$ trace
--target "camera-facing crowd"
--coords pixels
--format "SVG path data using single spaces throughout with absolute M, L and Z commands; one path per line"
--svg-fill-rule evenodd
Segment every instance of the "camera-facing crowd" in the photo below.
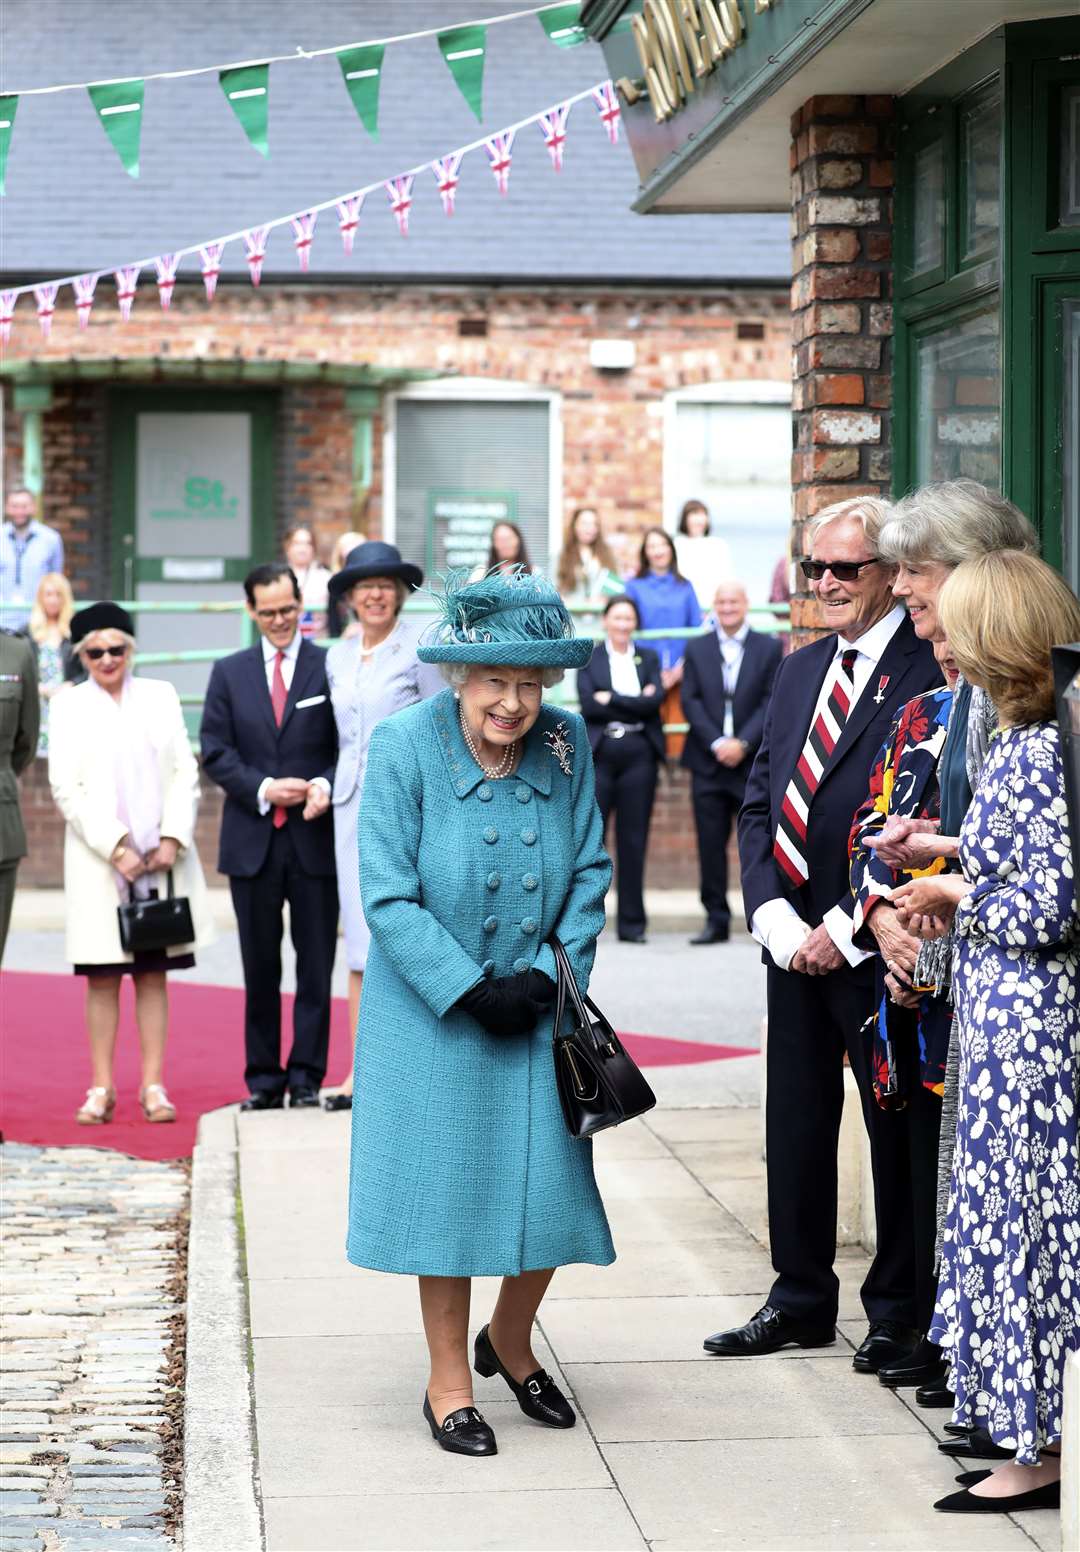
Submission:
M 531 569 L 519 531 L 497 524 L 489 565 L 433 594 L 436 624 L 401 611 L 423 576 L 392 544 L 361 539 L 323 578 L 309 530 L 293 531 L 285 560 L 254 567 L 243 584 L 257 644 L 214 662 L 202 716 L 202 770 L 225 791 L 217 868 L 229 878 L 244 970 L 247 1109 L 353 1108 L 348 1258 L 360 1266 L 418 1276 L 431 1364 L 423 1417 L 444 1450 L 493 1455 L 496 1436 L 474 1405 L 467 1341 L 470 1278 L 502 1276 L 500 1296 L 472 1354 L 478 1373 L 501 1373 L 524 1412 L 547 1426 L 572 1427 L 575 1410 L 532 1353 L 532 1324 L 555 1267 L 615 1258 L 587 1141 L 567 1135 L 550 1075 L 556 937 L 586 990 L 611 875 L 603 834 L 613 816 L 620 939 L 644 939 L 644 844 L 665 746 L 665 700 L 681 695 L 706 921 L 695 943 L 723 943 L 730 933 L 725 852 L 736 819 L 744 910 L 767 974 L 766 1133 L 770 1245 L 776 1279 L 764 1305 L 743 1324 L 705 1339 L 710 1355 L 747 1358 L 836 1340 L 837 1149 L 846 1062 L 858 1086 L 874 1177 L 876 1251 L 860 1293 L 868 1325 L 853 1367 L 953 1414 L 945 1452 L 977 1466 L 937 1508 L 967 1513 L 1054 1505 L 1059 1495 L 1063 1363 L 1080 1344 L 1077 1077 L 1080 1048 L 1080 927 L 1050 660 L 1053 645 L 1080 639 L 1080 608 L 1015 505 L 967 479 L 918 490 L 900 502 L 848 499 L 806 523 L 802 566 L 826 633 L 793 653 L 747 626 L 748 598 L 718 550 L 690 552 L 713 568 L 707 617 L 669 534 L 646 533 L 635 577 L 619 576 L 594 511 L 574 514 L 555 586 Z M 112 1072 L 120 978 L 134 976 L 147 1120 L 175 1118 L 163 1081 L 168 969 L 188 965 L 211 929 L 193 835 L 199 776 L 174 688 L 133 673 L 134 621 L 119 604 L 97 603 L 70 617 L 70 659 L 87 677 L 50 701 L 49 781 L 64 818 L 68 954 L 86 981 L 92 1081 L 78 1119 L 106 1124 L 116 1103 Z M 338 914 L 344 927 L 355 1071 L 324 1091 Z M 26 670 L 27 643 L 6 636 L 2 740 L 25 765 L 38 731 L 18 725 L 11 687 Z M 298 983 L 289 1050 L 281 1052 L 281 945 L 287 903 Z M 577 670 L 581 715 L 542 698 L 567 670 Z M 595 610 L 603 640 L 578 637 L 566 601 Z M 635 643 L 637 630 L 679 632 Z M 338 633 L 328 652 L 310 637 Z

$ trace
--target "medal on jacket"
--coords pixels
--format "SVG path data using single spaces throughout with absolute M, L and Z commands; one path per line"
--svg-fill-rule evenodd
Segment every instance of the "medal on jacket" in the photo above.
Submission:
M 881 675 L 879 679 L 877 692 L 873 698 L 874 702 L 879 706 L 883 703 L 884 693 L 890 681 L 890 675 Z

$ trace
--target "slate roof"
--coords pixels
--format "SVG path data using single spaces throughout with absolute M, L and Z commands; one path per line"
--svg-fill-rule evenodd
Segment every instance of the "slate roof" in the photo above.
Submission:
M 589 86 L 606 75 L 602 51 L 591 43 L 566 51 L 548 43 L 535 17 L 527 16 L 489 29 L 482 129 L 453 84 L 434 39 L 391 46 L 384 61 L 379 141 L 371 141 L 356 115 L 333 57 L 271 67 L 268 162 L 248 144 L 214 76 L 146 84 L 140 180 L 128 178 L 83 91 L 20 100 L 7 166 L 7 196 L 0 204 L 0 274 L 18 282 L 116 265 L 245 228 L 425 162 Z M 454 220 L 446 220 L 431 173 L 417 179 L 409 239 L 401 240 L 383 191 L 368 196 L 353 258 L 344 256 L 332 212 L 321 218 L 312 251 L 311 278 L 451 280 L 787 283 L 791 271 L 787 216 L 780 215 L 640 216 L 629 210 L 638 182 L 624 134 L 612 149 L 591 101 L 572 111 L 564 172 L 554 176 L 538 129 L 530 126 L 518 135 L 508 197 L 499 197 L 482 150 L 465 159 Z M 171 0 L 5 0 L 1 90 L 219 63 L 343 43 L 519 9 L 515 0 Z M 289 233 L 272 234 L 265 277 L 298 275 Z M 246 272 L 241 244 L 226 250 L 224 272 Z

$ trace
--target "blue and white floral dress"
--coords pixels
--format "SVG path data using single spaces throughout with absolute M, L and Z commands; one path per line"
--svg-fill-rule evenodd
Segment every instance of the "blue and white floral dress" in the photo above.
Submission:
M 1077 1084 L 1080 1068 L 1080 931 L 1058 731 L 1054 726 L 1039 724 L 1003 731 L 992 746 L 959 837 L 963 873 L 976 886 L 956 911 L 957 948 L 953 982 L 959 1035 L 960 1081 L 958 1128 L 936 1310 L 930 1336 L 945 1350 L 956 1400 L 955 1421 L 984 1425 L 998 1445 L 1015 1450 L 1018 1463 L 1035 1464 L 1044 1445 L 1061 1439 L 1065 1355 L 1080 1346 L 1080 1159 L 1078 1155 Z

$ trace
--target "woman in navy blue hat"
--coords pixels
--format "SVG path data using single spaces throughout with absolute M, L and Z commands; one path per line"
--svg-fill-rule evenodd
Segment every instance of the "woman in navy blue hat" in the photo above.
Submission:
M 358 633 L 334 643 L 327 655 L 327 673 L 338 732 L 339 752 L 332 795 L 339 897 L 349 973 L 350 1036 L 355 1039 L 362 983 L 370 939 L 361 900 L 356 843 L 358 818 L 369 744 L 376 725 L 384 718 L 437 692 L 444 684 L 437 670 L 419 662 L 415 650 L 424 620 L 416 623 L 402 618 L 401 609 L 407 597 L 424 581 L 421 569 L 403 560 L 396 546 L 376 540 L 361 543 L 348 554 L 345 565 L 329 582 L 330 600 L 346 602 L 360 623 Z M 323 1100 L 328 1111 L 351 1108 L 353 1083 L 351 1070 L 345 1082 Z
M 347 1255 L 358 1267 L 417 1276 L 431 1366 L 422 1409 L 435 1441 L 448 1452 L 495 1455 L 496 1436 L 475 1407 L 468 1342 L 472 1277 L 502 1278 L 494 1310 L 475 1338 L 472 1366 L 484 1377 L 502 1376 L 526 1418 L 549 1427 L 570 1428 L 577 1415 L 532 1351 L 533 1320 L 556 1268 L 569 1263 L 609 1264 L 615 1254 L 593 1171 L 591 1144 L 568 1136 L 557 1094 L 551 1053 L 555 966 L 550 934 L 563 941 L 582 990 L 587 989 L 612 869 L 603 846 L 588 737 L 581 717 L 543 702 L 543 689 L 591 658 L 591 641 L 575 638 L 569 613 L 549 581 L 520 571 L 466 583 L 453 578 L 438 601 L 443 616 L 417 651 L 421 661 L 442 664 L 449 689 L 379 724 L 370 746 L 359 840 L 362 895 L 372 936 L 357 1043 Z

